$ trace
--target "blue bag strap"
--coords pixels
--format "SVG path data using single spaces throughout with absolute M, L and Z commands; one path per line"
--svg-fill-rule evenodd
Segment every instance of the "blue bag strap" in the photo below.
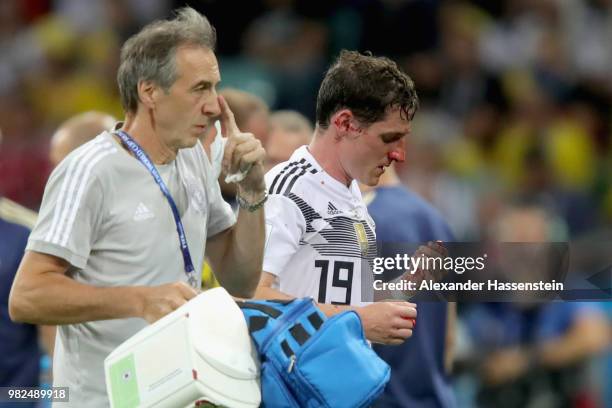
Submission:
M 272 338 L 278 334 L 286 331 L 300 347 L 309 340 L 312 335 L 321 327 L 324 321 L 321 312 L 316 309 L 310 298 L 287 300 L 263 300 L 237 301 L 238 305 L 242 310 L 247 320 L 250 334 L 254 339 L 260 353 L 264 353 Z M 281 348 L 287 357 L 295 354 L 286 339 L 281 341 Z M 299 320 L 303 313 L 307 313 L 305 317 L 314 330 L 307 330 Z M 310 312 L 308 312 L 308 305 L 312 305 Z
M 294 300 L 278 302 L 265 300 L 252 300 L 250 301 L 237 301 L 237 304 L 244 314 L 249 329 L 249 333 L 255 342 L 259 352 L 262 352 L 261 348 L 268 338 L 271 330 L 276 326 L 276 322 L 269 325 L 271 319 L 275 322 L 283 313 L 289 303 Z
M 263 313 L 273 318 L 278 318 L 283 312 L 274 307 L 262 301 L 241 301 L 237 303 L 240 309 L 253 309 Z

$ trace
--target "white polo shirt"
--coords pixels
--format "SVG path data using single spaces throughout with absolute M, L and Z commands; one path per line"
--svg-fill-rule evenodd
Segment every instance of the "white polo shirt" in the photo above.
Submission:
M 310 153 L 305 145 L 295 151 L 289 160 L 274 167 L 267 173 L 265 178 L 269 196 L 265 206 L 266 226 L 266 240 L 263 270 L 277 276 L 277 289 L 295 297 L 309 296 L 322 303 L 361 305 L 372 300 L 372 262 L 377 253 L 374 222 L 369 215 L 356 180 L 348 187 L 326 173 Z

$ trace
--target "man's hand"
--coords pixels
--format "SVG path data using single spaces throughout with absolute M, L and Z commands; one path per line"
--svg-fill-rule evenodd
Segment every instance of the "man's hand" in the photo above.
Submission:
M 169 313 L 175 310 L 197 295 L 195 290 L 184 282 L 176 282 L 174 283 L 151 287 L 143 287 L 142 296 L 142 308 L 141 317 L 145 319 L 148 323 L 153 323 Z
M 375 343 L 394 345 L 402 344 L 405 340 L 411 336 L 417 314 L 416 308 L 416 304 L 405 302 L 379 302 L 355 309 L 360 316 L 365 333 L 367 339 Z
M 220 118 L 222 133 L 227 139 L 222 163 L 222 167 L 225 174 L 232 175 L 243 173 L 247 173 L 244 178 L 238 180 L 239 194 L 249 202 L 254 202 L 263 195 L 265 189 L 263 161 L 265 157 L 265 152 L 259 140 L 255 138 L 253 134 L 243 132 L 237 127 L 233 113 L 222 96 L 218 97 L 221 110 Z

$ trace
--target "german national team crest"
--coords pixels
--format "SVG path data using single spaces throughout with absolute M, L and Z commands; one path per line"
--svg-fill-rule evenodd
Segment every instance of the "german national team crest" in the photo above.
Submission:
M 361 251 L 362 256 L 366 256 L 368 251 L 369 246 L 366 231 L 362 223 L 358 222 L 354 222 L 353 224 L 357 238 Z

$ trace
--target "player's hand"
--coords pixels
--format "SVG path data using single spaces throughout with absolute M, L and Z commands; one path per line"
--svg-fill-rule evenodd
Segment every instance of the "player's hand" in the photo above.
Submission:
M 365 333 L 367 339 L 374 343 L 378 343 L 390 345 L 397 345 L 401 344 L 412 335 L 416 320 L 417 315 L 416 304 L 405 302 L 392 302 L 379 302 L 355 309 L 360 316 Z
M 222 163 L 222 167 L 225 174 L 237 174 L 245 171 L 247 176 L 238 183 L 239 189 L 239 193 L 244 193 L 243 197 L 247 199 L 252 198 L 256 198 L 265 191 L 264 173 L 263 162 L 265 155 L 265 151 L 262 146 L 260 141 L 254 137 L 252 133 L 241 132 L 237 125 L 233 114 L 222 95 L 218 97 L 221 113 L 219 118 L 222 130 L 222 135 L 227 138 Z
M 175 310 L 197 295 L 197 292 L 187 284 L 183 282 L 176 282 L 174 283 L 157 286 L 144 288 L 142 299 L 142 313 L 141 317 L 145 319 L 148 323 L 153 323 L 169 313 Z
M 427 279 L 437 281 L 442 279 L 445 273 L 444 268 L 433 268 L 434 264 L 439 264 L 440 261 L 433 262 L 433 258 L 441 258 L 442 266 L 445 259 L 448 255 L 448 250 L 446 249 L 441 241 L 430 241 L 425 245 L 420 245 L 412 256 L 414 258 L 422 258 L 421 263 L 421 267 L 415 271 L 407 271 L 401 278 L 405 280 L 414 282 L 418 285 L 422 280 Z M 433 267 L 427 268 L 427 264 Z

